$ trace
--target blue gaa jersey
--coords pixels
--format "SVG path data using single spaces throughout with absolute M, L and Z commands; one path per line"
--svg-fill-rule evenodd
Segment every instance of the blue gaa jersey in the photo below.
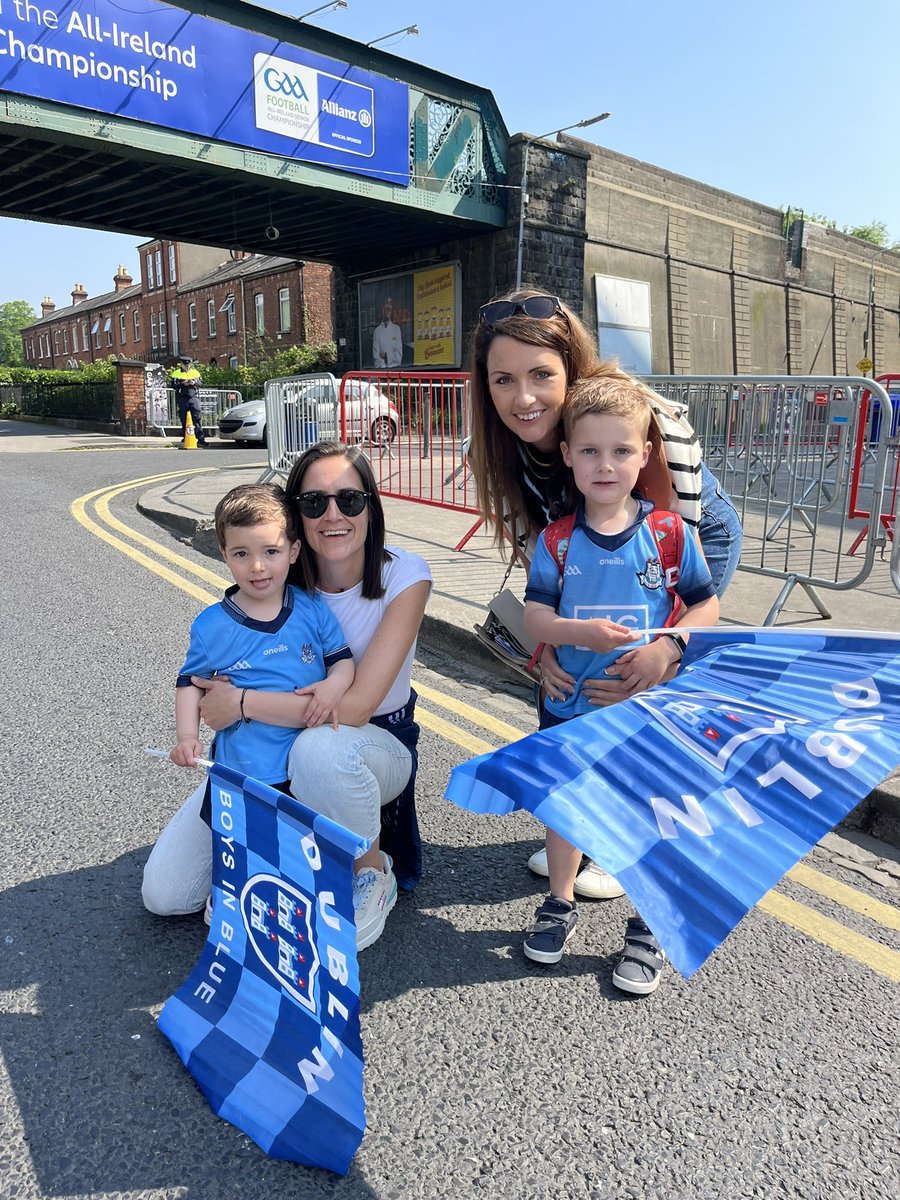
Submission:
M 271 623 L 252 620 L 233 602 L 236 585 L 227 590 L 224 600 L 202 611 L 192 624 L 188 654 L 175 686 L 191 686 L 190 676 L 227 675 L 237 688 L 287 692 L 323 680 L 330 665 L 352 656 L 339 624 L 323 600 L 288 584 L 285 588 L 282 610 Z M 287 780 L 287 756 L 299 730 L 278 727 L 254 720 L 249 722 L 240 721 L 215 735 L 210 757 L 265 783 L 274 784 Z
M 656 542 L 645 518 L 654 509 L 650 501 L 640 500 L 640 513 L 635 523 L 617 535 L 600 535 L 585 524 L 583 502 L 579 506 L 565 561 L 564 576 L 541 534 L 530 569 L 525 599 L 549 606 L 566 619 L 604 618 L 638 630 L 662 627 L 671 614 L 672 607 Z M 621 655 L 649 641 L 646 637 L 618 650 L 603 654 L 582 646 L 558 646 L 559 665 L 576 679 L 575 692 L 563 701 L 545 700 L 546 711 L 564 719 L 596 710 L 583 695 L 584 680 L 602 678 L 604 670 Z M 687 607 L 698 603 L 715 595 L 711 576 L 690 530 L 686 527 L 677 593 Z

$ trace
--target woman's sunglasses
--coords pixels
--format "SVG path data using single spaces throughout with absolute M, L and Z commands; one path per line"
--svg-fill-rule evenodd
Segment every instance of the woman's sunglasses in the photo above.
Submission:
M 565 316 L 559 297 L 548 295 L 537 295 L 518 300 L 497 300 L 481 306 L 479 310 L 479 321 L 490 329 L 500 321 L 518 314 L 537 319 L 547 319 L 557 314 Z
M 327 494 L 320 491 L 308 491 L 294 497 L 301 516 L 308 518 L 320 518 L 326 513 L 329 500 L 334 499 L 338 509 L 346 517 L 357 517 L 366 507 L 370 493 L 346 487 L 335 494 Z

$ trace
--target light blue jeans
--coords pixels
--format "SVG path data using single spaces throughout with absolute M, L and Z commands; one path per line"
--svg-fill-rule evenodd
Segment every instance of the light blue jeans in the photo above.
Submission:
M 721 598 L 736 571 L 740 559 L 743 536 L 740 518 L 730 498 L 705 465 L 701 463 L 701 517 L 698 531 L 701 544 L 717 595 Z
M 403 791 L 411 774 L 411 752 L 387 731 L 371 724 L 362 727 L 340 726 L 336 731 L 328 725 L 302 731 L 296 738 L 289 757 L 289 771 L 295 796 L 309 808 L 328 816 L 357 834 L 371 840 L 380 833 L 380 809 Z M 202 910 L 211 891 L 212 837 L 210 828 L 200 817 L 205 781 L 186 800 L 163 829 L 144 867 L 142 900 L 148 911 L 161 916 L 181 915 Z

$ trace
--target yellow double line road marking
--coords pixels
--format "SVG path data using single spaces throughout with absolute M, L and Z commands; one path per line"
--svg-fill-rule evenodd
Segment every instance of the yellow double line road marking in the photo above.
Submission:
M 150 476 L 95 490 L 75 500 L 69 508 L 76 520 L 95 536 L 204 605 L 218 602 L 229 580 L 188 559 L 123 524 L 110 512 L 109 503 L 124 492 L 217 469 L 211 466 Z M 771 891 L 756 905 L 760 910 L 826 946 L 865 965 L 895 982 L 900 982 L 900 952 L 895 951 L 776 891 Z M 900 909 L 876 900 L 802 863 L 796 864 L 785 877 L 803 887 L 893 931 L 900 931 Z M 521 739 L 525 732 L 473 706 L 416 681 L 414 685 L 420 699 L 495 735 L 503 744 Z M 422 726 L 474 756 L 490 752 L 498 746 L 471 733 L 420 704 L 415 715 Z M 163 560 L 216 589 L 211 593 L 158 561 Z M 134 547 L 138 545 L 154 555 L 155 559 Z M 91 504 L 99 522 L 88 513 Z
M 900 982 L 900 953 L 848 928 L 805 905 L 772 890 L 756 904 L 762 911 L 834 950 L 854 959 L 895 982 Z M 785 877 L 819 896 L 829 899 L 893 931 L 900 931 L 900 909 L 876 900 L 802 863 L 797 863 Z M 526 736 L 522 731 L 490 716 L 473 707 L 416 682 L 415 687 L 420 698 L 492 731 L 508 742 Z M 476 755 L 495 750 L 496 746 L 468 734 L 449 721 L 417 706 L 416 719 L 423 726 Z

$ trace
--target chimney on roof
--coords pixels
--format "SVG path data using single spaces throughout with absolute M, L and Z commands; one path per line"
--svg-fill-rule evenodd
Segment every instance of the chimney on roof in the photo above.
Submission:
M 120 264 L 116 274 L 113 278 L 116 293 L 133 286 L 133 279 L 124 266 Z
M 84 301 L 88 298 L 88 293 L 83 284 L 76 283 L 76 284 L 71 293 L 72 304 L 76 305 Z
M 46 317 L 55 311 L 55 303 L 51 300 L 49 296 L 45 296 L 41 303 L 42 317 Z

